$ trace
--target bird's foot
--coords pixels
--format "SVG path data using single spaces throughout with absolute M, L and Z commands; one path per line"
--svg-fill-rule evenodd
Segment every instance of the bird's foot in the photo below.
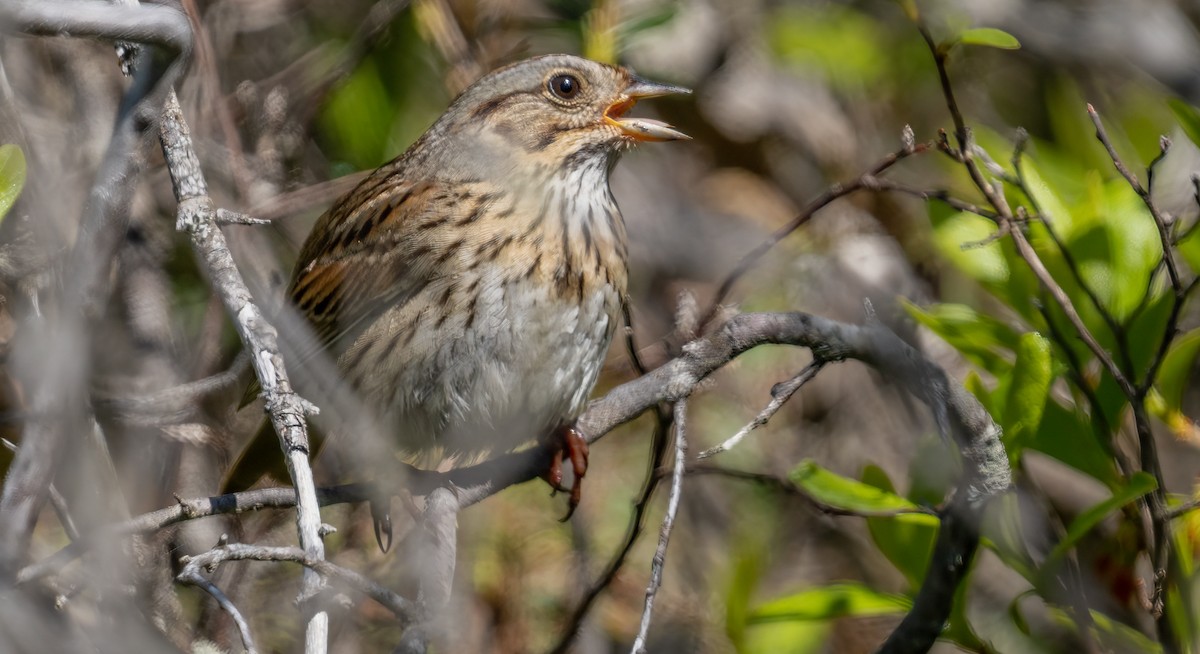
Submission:
M 390 514 L 391 506 L 391 497 L 385 493 L 376 492 L 368 501 L 369 508 L 371 513 L 375 537 L 381 552 L 386 554 L 391 548 L 393 537 L 393 526 Z
M 581 499 L 583 478 L 586 473 L 588 465 L 588 444 L 582 433 L 573 426 L 562 426 L 549 434 L 544 441 L 551 449 L 551 457 L 549 469 L 541 476 L 554 490 L 569 493 L 568 513 L 560 520 L 564 522 L 572 516 Z M 563 464 L 569 461 L 572 467 L 573 477 L 572 485 L 568 488 L 563 485 Z

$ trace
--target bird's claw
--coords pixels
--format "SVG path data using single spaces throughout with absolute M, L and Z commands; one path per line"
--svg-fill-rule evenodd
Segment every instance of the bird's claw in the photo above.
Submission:
M 582 481 L 588 466 L 588 444 L 582 433 L 573 426 L 564 426 L 551 433 L 546 442 L 552 449 L 550 464 L 543 478 L 552 488 L 552 494 L 559 492 L 569 493 L 568 511 L 560 521 L 564 522 L 570 519 L 581 500 L 582 492 Z M 563 464 L 569 460 L 574 476 L 572 484 L 569 488 L 563 485 Z
M 389 511 L 390 507 L 383 503 L 370 500 L 369 505 L 372 516 L 375 537 L 381 552 L 386 553 L 389 551 L 393 541 L 393 526 Z

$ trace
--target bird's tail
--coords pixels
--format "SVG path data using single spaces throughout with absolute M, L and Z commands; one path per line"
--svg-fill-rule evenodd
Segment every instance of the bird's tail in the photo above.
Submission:
M 288 478 L 284 457 L 271 422 L 264 420 L 253 438 L 243 449 L 222 481 L 221 493 L 241 492 L 252 487 L 265 477 L 282 481 Z

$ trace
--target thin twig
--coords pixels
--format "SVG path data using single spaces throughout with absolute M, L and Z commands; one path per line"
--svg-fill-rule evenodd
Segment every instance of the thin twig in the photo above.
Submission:
M 759 413 L 754 419 L 725 441 L 700 453 L 697 459 L 705 459 L 729 450 L 736 446 L 752 431 L 767 424 L 771 417 L 805 384 L 813 379 L 826 363 L 818 359 L 811 362 L 798 374 L 792 378 L 774 386 L 771 390 L 771 400 Z
M 291 217 L 301 212 L 323 206 L 355 188 L 371 171 L 360 171 L 279 194 L 252 207 L 246 213 L 270 222 L 276 219 Z
M 1119 157 L 1104 127 L 1100 117 L 1092 105 L 1088 103 L 1087 112 L 1096 129 L 1096 137 L 1104 146 L 1115 167 L 1142 201 L 1151 215 L 1159 236 L 1163 260 L 1174 296 L 1172 307 L 1157 353 L 1151 362 L 1145 377 L 1138 385 L 1137 393 L 1143 395 L 1152 387 L 1158 370 L 1177 332 L 1186 292 L 1186 287 L 1182 281 L 1176 260 L 1170 232 L 1171 227 L 1170 222 L 1154 201 L 1148 188 L 1142 186 Z
M 1016 185 L 1027 197 L 1033 210 L 1041 221 L 1052 241 L 1056 246 L 1075 282 L 1083 291 L 1109 328 L 1119 346 L 1118 352 L 1122 359 L 1122 366 L 1125 374 L 1132 376 L 1134 372 L 1128 346 L 1127 331 L 1102 302 L 1093 288 L 1087 283 L 1073 254 L 1059 236 L 1053 224 L 1054 217 L 1047 214 L 1032 192 L 1024 173 L 1021 156 L 1025 140 L 1023 139 L 1014 150 L 1012 161 L 1016 175 Z
M 995 211 L 984 208 L 951 195 L 949 191 L 942 189 L 921 189 L 890 180 L 872 177 L 864 177 L 865 188 L 876 191 L 890 191 L 912 196 L 928 201 L 939 201 L 954 209 L 978 215 L 995 221 L 999 221 L 999 216 Z
M 97 544 L 132 535 L 148 533 L 190 520 L 220 515 L 235 514 L 266 509 L 290 509 L 296 506 L 296 495 L 293 487 L 275 487 L 258 489 L 211 497 L 184 499 L 178 497 L 174 505 L 139 515 L 90 533 L 86 533 L 50 556 L 23 568 L 16 577 L 17 584 L 26 584 L 56 573 Z M 320 506 L 365 502 L 373 497 L 371 488 L 364 484 L 350 484 L 318 489 L 318 502 Z
M 254 217 L 250 215 L 222 208 L 218 208 L 215 215 L 215 219 L 218 225 L 269 225 L 272 221 Z
M 651 457 L 641 491 L 634 505 L 624 540 L 610 560 L 603 573 L 593 582 L 580 600 L 567 623 L 557 644 L 550 650 L 550 654 L 566 654 L 595 601 L 614 581 L 643 531 L 650 501 L 662 478 L 657 472 L 666 454 L 671 423 L 670 414 L 660 408 L 658 414 L 659 420 L 654 433 Z
M 686 426 L 687 398 L 682 398 L 676 404 L 674 410 L 675 434 L 675 462 L 668 502 L 668 507 L 661 526 L 659 541 L 652 562 L 651 577 L 647 587 L 644 606 L 638 632 L 631 649 L 632 654 L 643 654 L 646 650 L 646 642 L 652 616 L 654 603 L 658 590 L 661 586 L 666 554 L 682 494 L 682 488 L 687 451 Z
M 1175 507 L 1170 508 L 1165 514 L 1166 520 L 1174 520 L 1190 512 L 1200 508 L 1200 497 L 1197 497 Z
M 199 575 L 201 570 L 212 570 L 224 562 L 246 560 L 270 562 L 291 562 L 299 564 L 324 578 L 337 581 L 349 589 L 368 597 L 393 613 L 402 625 L 406 625 L 416 617 L 417 611 L 413 603 L 387 588 L 354 571 L 321 559 L 311 557 L 304 550 L 294 547 L 276 547 L 222 542 L 212 549 L 198 555 L 180 558 L 184 568 L 177 577 L 184 582 L 188 576 Z
M 187 565 L 175 578 L 182 583 L 196 586 L 207 592 L 232 619 L 237 627 L 243 646 L 248 654 L 256 654 L 257 650 L 252 637 L 248 623 L 240 611 L 218 586 L 203 576 L 200 571 L 200 566 Z M 220 547 L 226 546 L 223 535 Z
M 789 222 L 772 233 L 765 241 L 743 256 L 722 282 L 709 307 L 703 314 L 700 324 L 704 325 L 711 321 L 716 314 L 721 303 L 726 300 L 735 283 L 759 262 L 763 256 L 782 240 L 809 221 L 817 212 L 837 199 L 869 187 L 876 177 L 907 157 L 927 151 L 930 146 L 925 143 L 915 144 L 911 138 L 911 130 L 906 128 L 901 149 L 886 156 L 874 164 L 871 168 L 856 179 L 844 184 L 834 184 L 813 200 L 796 216 Z
M 1154 357 L 1150 361 L 1145 377 L 1137 384 L 1133 393 L 1125 393 L 1131 404 L 1141 457 L 1141 467 L 1152 474 L 1157 482 L 1156 488 L 1141 500 L 1149 513 L 1151 537 L 1150 544 L 1154 583 L 1151 598 L 1151 612 L 1155 619 L 1158 635 L 1167 653 L 1178 651 L 1173 628 L 1163 607 L 1172 548 L 1167 514 L 1165 482 L 1145 401 L 1178 330 L 1178 325 L 1189 288 L 1182 282 L 1172 245 L 1171 224 L 1154 201 L 1149 188 L 1143 187 L 1117 154 L 1100 117 L 1092 105 L 1088 103 L 1087 112 L 1096 130 L 1096 138 L 1101 142 L 1117 170 L 1146 206 L 1155 224 L 1163 253 L 1162 260 L 1166 268 L 1172 291 L 1170 312 Z M 1163 143 L 1154 164 L 1161 160 L 1169 144 Z

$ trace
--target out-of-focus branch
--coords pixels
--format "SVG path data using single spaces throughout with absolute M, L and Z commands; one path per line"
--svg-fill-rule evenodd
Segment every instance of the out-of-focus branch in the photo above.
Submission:
M 450 600 L 457 554 L 457 520 L 459 505 L 450 487 L 438 487 L 426 496 L 424 510 L 421 517 L 413 561 L 418 568 L 419 590 L 416 610 L 412 618 L 414 624 L 406 630 L 396 651 L 405 654 L 424 653 L 429 647 L 429 641 L 441 641 L 449 626 L 449 619 L 444 610 Z
M 0 522 L 7 527 L 0 531 L 0 576 L 14 575 L 25 555 L 32 531 L 65 447 L 66 435 L 82 422 L 88 359 L 86 330 L 82 323 L 89 310 L 103 305 L 108 293 L 106 268 L 110 266 L 125 229 L 133 185 L 128 182 L 140 165 L 140 147 L 153 124 L 164 95 L 178 76 L 190 47 L 190 30 L 183 14 L 165 7 L 114 8 L 105 3 L 70 0 L 54 3 L 18 0 L 0 4 L 0 29 L 34 35 L 68 35 L 137 41 L 151 46 L 141 55 L 139 73 L 122 99 L 113 135 L 94 180 L 67 269 L 62 279 L 61 311 L 36 330 L 15 358 L 18 369 L 30 377 L 26 385 L 33 419 L 27 423 L 22 446 L 8 473 L 0 500 Z
M 402 625 L 408 624 L 418 614 L 413 603 L 358 573 L 322 559 L 313 558 L 300 548 L 261 546 L 236 543 L 222 543 L 201 554 L 180 559 L 185 568 L 178 574 L 182 582 L 196 576 L 203 578 L 201 570 L 210 570 L 227 561 L 260 561 L 293 562 L 301 565 L 324 578 L 336 581 L 348 588 L 374 600 L 393 613 Z
M 236 514 L 267 509 L 290 509 L 296 506 L 296 492 L 291 486 L 259 489 L 205 498 L 178 499 L 175 505 L 137 516 L 106 528 L 97 533 L 87 533 L 52 555 L 21 570 L 16 579 L 18 584 L 26 584 L 52 575 L 102 541 L 151 532 L 190 520 L 220 515 Z M 318 489 L 318 503 L 323 506 L 347 503 L 358 503 L 371 500 L 373 488 L 364 484 L 349 484 L 340 486 Z
M 248 213 L 260 220 L 272 220 L 291 216 L 308 209 L 326 204 L 350 191 L 368 175 L 370 171 L 360 171 L 277 195 L 251 208 Z

